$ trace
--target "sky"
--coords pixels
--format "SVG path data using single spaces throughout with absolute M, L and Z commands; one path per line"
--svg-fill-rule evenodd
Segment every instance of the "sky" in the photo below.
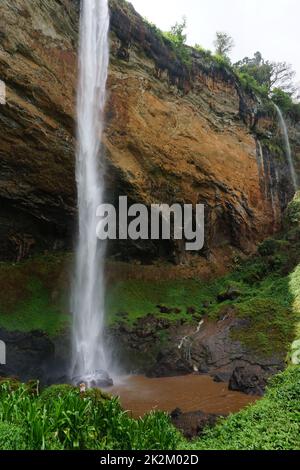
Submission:
M 166 31 L 184 16 L 187 17 L 188 44 L 193 45 L 197 43 L 203 47 L 212 50 L 216 31 L 225 31 L 233 37 L 236 45 L 230 56 L 234 62 L 247 56 L 251 58 L 256 51 L 260 51 L 265 59 L 276 61 L 285 61 L 291 64 L 297 73 L 296 81 L 300 83 L 300 56 L 299 52 L 300 42 L 300 0 L 295 0 L 129 0 L 141 15 L 157 25 L 161 29 Z

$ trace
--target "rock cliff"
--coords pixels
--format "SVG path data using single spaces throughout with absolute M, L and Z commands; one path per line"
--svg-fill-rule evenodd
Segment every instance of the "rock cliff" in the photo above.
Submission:
M 252 252 L 257 242 L 280 227 L 282 210 L 292 195 L 290 179 L 276 119 L 254 95 L 245 91 L 233 73 L 200 52 L 189 50 L 190 62 L 186 63 L 178 57 L 176 51 L 123 0 L 111 0 L 111 62 L 108 88 L 107 123 L 104 143 L 107 159 L 107 193 L 110 200 L 126 193 L 133 202 L 152 203 L 204 203 L 206 207 L 206 254 L 218 247 L 233 246 L 245 252 Z M 77 47 L 79 12 L 79 0 L 1 0 L 0 12 L 0 78 L 6 85 L 6 105 L 0 105 L 0 256 L 2 260 L 20 260 L 34 252 L 46 249 L 59 250 L 69 247 L 76 216 L 76 194 L 74 176 L 76 86 L 77 76 Z M 133 245 L 113 247 L 113 251 L 139 258 L 178 255 L 174 258 L 181 261 L 180 248 L 171 243 L 167 246 Z M 300 154 L 299 128 L 293 127 L 293 150 Z

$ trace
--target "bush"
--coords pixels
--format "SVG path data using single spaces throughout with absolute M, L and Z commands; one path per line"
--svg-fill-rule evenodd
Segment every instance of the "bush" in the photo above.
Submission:
M 289 246 L 289 244 L 287 241 L 283 240 L 267 239 L 259 245 L 258 249 L 258 253 L 262 256 L 271 256 L 277 254 L 283 249 Z
M 293 199 L 288 206 L 285 217 L 285 222 L 289 229 L 289 227 L 298 226 L 300 223 L 300 191 L 298 191 L 295 195 Z
M 26 450 L 26 436 L 22 428 L 18 426 L 5 423 L 0 423 L 0 450 Z
M 300 121 L 300 103 L 298 103 L 294 102 L 292 97 L 291 94 L 284 91 L 278 88 L 277 88 L 272 91 L 272 95 L 271 97 L 273 102 L 279 106 L 279 107 L 283 113 L 291 118 L 296 123 Z
M 16 390 L 11 390 L 8 383 L 4 383 L 0 388 L 0 421 L 10 426 L 21 426 L 26 438 L 26 448 L 33 450 L 136 450 L 140 449 L 167 450 L 174 450 L 180 438 L 179 434 L 171 424 L 168 416 L 163 413 L 151 413 L 142 419 L 135 420 L 122 410 L 118 398 L 109 398 L 100 391 L 91 391 L 81 394 L 77 388 L 67 385 L 51 387 L 43 391 L 40 396 L 34 395 L 26 385 L 20 385 Z M 9 446 L 23 449 L 25 445 L 21 438 L 13 443 L 6 439 Z M 24 434 L 16 434 L 16 438 Z
M 236 72 L 237 76 L 239 79 L 242 86 L 246 92 L 253 92 L 257 94 L 263 98 L 268 98 L 268 88 L 265 86 L 261 85 L 256 81 L 254 77 L 245 72 L 242 72 L 237 70 Z

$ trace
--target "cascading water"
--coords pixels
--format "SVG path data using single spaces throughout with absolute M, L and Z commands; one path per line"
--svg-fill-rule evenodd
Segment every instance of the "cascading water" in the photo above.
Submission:
M 79 226 L 79 233 L 76 262 L 76 274 L 74 282 L 71 302 L 73 315 L 73 334 L 72 379 L 77 382 L 82 381 L 90 386 L 109 381 L 107 374 L 107 359 L 104 347 L 103 337 L 104 317 L 104 263 L 105 247 L 97 240 L 96 233 L 97 222 L 96 217 L 97 208 L 102 202 L 104 189 L 103 174 L 103 155 L 101 151 L 101 140 L 103 129 L 104 112 L 109 59 L 109 17 L 108 0 L 82 0 L 81 8 L 80 33 L 78 98 L 77 107 L 78 131 L 78 143 L 76 169 L 76 175 L 78 194 Z
M 274 103 L 274 105 L 278 115 L 280 125 L 284 139 L 287 157 L 290 170 L 290 172 L 295 192 L 297 191 L 298 185 L 298 181 L 293 161 L 290 143 L 287 127 L 287 126 L 282 113 L 279 107 Z

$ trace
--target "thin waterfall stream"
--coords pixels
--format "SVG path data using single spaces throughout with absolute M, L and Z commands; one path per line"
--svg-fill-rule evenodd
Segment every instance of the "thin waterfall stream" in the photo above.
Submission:
M 289 137 L 288 132 L 287 126 L 281 110 L 278 106 L 274 103 L 275 108 L 277 112 L 281 129 L 284 139 L 286 154 L 288 161 L 291 177 L 293 185 L 295 192 L 297 191 L 298 187 L 298 180 L 294 165 Z
M 104 186 L 103 170 L 104 164 L 103 152 L 101 148 L 101 139 L 103 131 L 104 112 L 109 61 L 109 17 L 108 0 L 84 0 L 81 4 L 79 59 L 79 76 L 77 106 L 78 136 L 78 143 L 76 159 L 76 177 L 78 194 L 79 232 L 76 255 L 76 269 L 71 300 L 71 306 L 73 314 L 72 368 L 71 373 L 72 380 L 77 383 L 81 381 L 90 386 L 96 386 L 111 382 L 107 373 L 108 361 L 104 345 L 103 331 L 104 327 L 104 266 L 105 246 L 97 240 L 96 231 L 97 223 L 96 216 L 97 208 L 103 200 Z

